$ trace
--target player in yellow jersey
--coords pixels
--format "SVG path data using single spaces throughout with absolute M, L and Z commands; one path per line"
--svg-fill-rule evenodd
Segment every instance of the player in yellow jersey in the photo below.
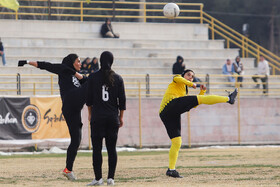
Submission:
M 192 87 L 196 89 L 196 84 L 192 82 L 194 77 L 194 72 L 190 69 L 183 71 L 182 75 L 178 75 L 174 76 L 172 84 L 170 83 L 161 102 L 159 114 L 162 121 L 166 128 L 168 135 L 171 140 L 171 145 L 169 153 L 169 167 L 165 175 L 176 178 L 182 178 L 179 173 L 175 170 L 175 166 L 177 161 L 179 150 L 181 146 L 182 141 L 181 136 L 181 114 L 190 110 L 200 104 L 205 104 L 210 105 L 218 103 L 225 103 L 234 104 L 238 92 L 237 88 L 227 97 L 224 96 L 210 95 L 205 96 L 206 88 L 204 85 L 200 85 L 200 94 L 196 95 L 188 96 L 188 87 Z

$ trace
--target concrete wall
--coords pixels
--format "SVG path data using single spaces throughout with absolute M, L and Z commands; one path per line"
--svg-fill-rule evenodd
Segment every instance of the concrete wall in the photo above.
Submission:
M 201 105 L 195 108 L 190 111 L 190 143 L 188 140 L 188 127 L 187 113 L 181 116 L 182 124 L 182 146 L 187 146 L 191 143 L 191 146 L 216 145 L 238 145 L 238 103 L 231 105 L 225 103 L 213 105 Z M 252 144 L 258 145 L 265 144 L 280 144 L 280 99 L 267 98 L 244 98 L 240 99 L 240 135 L 241 145 Z M 141 119 L 142 147 L 153 147 L 170 146 L 171 141 L 167 135 L 165 128 L 160 119 L 158 113 L 161 98 L 155 99 L 143 98 L 141 101 Z M 127 109 L 124 116 L 124 125 L 119 131 L 119 136 L 117 146 L 128 146 L 139 147 L 140 140 L 139 133 L 139 99 L 127 99 Z M 88 148 L 89 144 L 89 137 L 88 116 L 87 107 L 85 106 L 82 112 L 83 129 L 82 136 L 81 148 Z M 70 142 L 62 143 L 48 141 L 43 143 L 38 144 L 38 148 L 48 148 L 55 146 L 67 148 Z M 22 147 L 33 146 L 35 144 L 24 145 L 1 144 L 0 150 L 8 150 Z
M 233 144 L 238 144 L 238 104 L 232 105 L 225 103 L 213 105 L 201 105 L 190 111 L 191 146 L 202 145 Z M 241 144 L 280 144 L 280 99 L 264 98 L 245 98 L 240 100 L 240 132 Z M 170 145 L 170 141 L 168 137 L 164 126 L 159 117 L 158 112 L 161 99 L 155 99 L 143 98 L 141 104 L 142 146 L 165 146 Z M 139 99 L 127 99 L 127 109 L 124 116 L 125 120 L 124 125 L 119 132 L 118 146 L 139 146 Z M 183 146 L 188 146 L 189 142 L 188 141 L 187 114 L 182 114 L 182 132 Z M 87 110 L 84 109 L 83 114 L 83 118 L 85 126 L 84 130 L 83 141 L 84 145 L 88 143 L 87 136 Z

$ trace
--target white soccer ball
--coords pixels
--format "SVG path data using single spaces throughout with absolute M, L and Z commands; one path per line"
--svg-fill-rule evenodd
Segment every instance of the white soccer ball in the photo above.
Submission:
M 164 16 L 170 19 L 174 19 L 175 18 L 179 15 L 180 11 L 180 10 L 177 4 L 173 3 L 169 3 L 165 5 L 163 9 L 163 12 Z

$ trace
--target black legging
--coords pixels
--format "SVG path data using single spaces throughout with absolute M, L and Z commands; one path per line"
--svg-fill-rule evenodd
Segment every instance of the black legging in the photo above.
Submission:
M 113 118 L 107 117 L 109 118 L 98 119 L 92 120 L 91 127 L 91 133 L 93 152 L 93 167 L 95 175 L 95 179 L 98 180 L 102 178 L 102 144 L 103 138 L 105 138 L 105 142 L 108 154 L 108 164 L 109 168 L 108 173 L 108 178 L 110 178 L 114 179 L 115 172 L 117 164 L 117 158 L 116 145 L 118 136 L 119 124 L 118 119 L 115 118 L 117 117 L 111 117 Z
M 186 96 L 182 97 L 176 98 L 169 102 L 161 112 L 160 117 L 166 128 L 169 138 L 171 139 L 175 137 L 181 136 L 181 114 L 185 113 L 193 108 L 198 105 L 198 103 L 197 96 Z
M 73 168 L 73 164 L 75 160 L 82 136 L 82 126 L 81 111 L 85 103 L 86 83 L 84 83 L 81 87 L 73 91 L 69 92 L 67 96 L 64 97 L 63 102 L 62 112 L 66 121 L 68 128 L 71 140 L 70 144 L 67 150 L 66 167 L 71 172 Z
M 64 113 L 64 115 L 69 131 L 71 139 L 70 145 L 69 146 L 67 150 L 66 168 L 70 171 L 72 171 L 73 167 L 73 164 L 75 160 L 79 146 L 81 141 L 82 133 L 82 126 L 83 124 L 81 122 L 81 112 L 82 111 L 71 114 L 68 114 L 68 115 Z

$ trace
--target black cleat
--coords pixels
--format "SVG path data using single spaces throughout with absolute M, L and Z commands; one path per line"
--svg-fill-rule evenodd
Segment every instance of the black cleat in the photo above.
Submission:
M 170 170 L 169 167 L 166 173 L 166 175 L 171 177 L 178 178 L 183 178 L 183 176 L 180 176 L 178 172 L 175 170 Z
M 238 93 L 238 89 L 236 87 L 235 90 L 231 93 L 230 93 L 228 97 L 229 97 L 229 99 L 228 103 L 233 104 L 234 104 L 236 97 Z

